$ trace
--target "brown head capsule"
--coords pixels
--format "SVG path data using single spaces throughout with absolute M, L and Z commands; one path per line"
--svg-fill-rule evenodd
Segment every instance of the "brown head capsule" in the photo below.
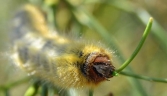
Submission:
M 89 80 L 95 82 L 93 83 L 98 83 L 105 80 L 109 80 L 107 79 L 113 77 L 112 75 L 115 69 L 110 60 L 108 56 L 103 54 L 97 53 L 91 53 L 86 60 L 85 65 L 84 63 L 82 69 L 84 73 Z

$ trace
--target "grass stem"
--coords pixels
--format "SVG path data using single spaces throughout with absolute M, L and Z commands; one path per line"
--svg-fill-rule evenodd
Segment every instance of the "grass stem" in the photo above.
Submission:
M 120 74 L 131 77 L 144 80 L 156 82 L 167 83 L 167 79 L 154 78 L 146 76 L 139 75 L 128 72 L 120 72 Z
M 141 39 L 138 45 L 133 53 L 130 58 L 125 61 L 121 66 L 121 67 L 116 70 L 117 73 L 119 73 L 130 64 L 131 61 L 133 60 L 140 50 L 146 39 L 150 31 L 152 26 L 153 18 L 152 17 L 150 18 L 145 30 Z

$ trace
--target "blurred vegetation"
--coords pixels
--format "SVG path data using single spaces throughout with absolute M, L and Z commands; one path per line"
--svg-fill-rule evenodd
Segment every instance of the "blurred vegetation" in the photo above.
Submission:
M 167 36 L 167 21 L 166 17 L 167 13 L 167 0 L 66 0 L 25 0 L 0 0 L 0 53 L 1 61 L 0 68 L 0 85 L 9 84 L 14 81 L 18 81 L 26 76 L 27 74 L 19 70 L 10 62 L 10 57 L 7 57 L 10 52 L 10 43 L 8 38 L 10 30 L 10 21 L 15 11 L 25 4 L 30 2 L 42 8 L 48 15 L 48 21 L 50 25 L 54 25 L 55 23 L 57 29 L 60 32 L 70 32 L 89 40 L 105 43 L 109 48 L 113 50 L 113 65 L 117 68 L 128 58 L 129 58 L 139 42 L 150 16 L 154 18 L 153 26 L 149 36 L 143 46 L 139 53 L 131 63 L 125 70 L 129 72 L 152 77 L 161 78 L 167 78 L 166 71 L 167 73 L 167 44 L 166 40 Z M 108 82 L 102 83 L 99 87 L 94 90 L 94 96 L 109 96 L 109 94 L 114 94 L 114 96 L 167 96 L 167 87 L 166 83 L 158 82 L 145 81 L 140 79 L 137 79 L 122 75 L 113 78 Z M 6 96 L 3 94 L 14 96 L 23 96 L 31 82 L 32 81 L 13 87 L 5 92 L 0 91 L 0 96 Z M 23 79 L 23 81 L 27 81 L 27 79 Z M 54 28 L 53 26 L 50 28 Z

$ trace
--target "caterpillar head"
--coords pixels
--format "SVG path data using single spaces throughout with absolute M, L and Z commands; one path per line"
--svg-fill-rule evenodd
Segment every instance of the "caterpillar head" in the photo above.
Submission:
M 106 50 L 104 50 L 98 47 L 98 49 L 94 48 L 91 49 L 91 47 L 88 49 L 91 50 L 86 52 L 90 52 L 89 54 L 87 53 L 88 54 L 85 59 L 85 61 L 82 66 L 81 69 L 84 74 L 88 79 L 90 81 L 96 84 L 101 82 L 102 81 L 107 80 L 112 77 L 113 77 L 113 72 L 115 71 L 115 67 L 113 66 L 111 61 L 111 57 Z

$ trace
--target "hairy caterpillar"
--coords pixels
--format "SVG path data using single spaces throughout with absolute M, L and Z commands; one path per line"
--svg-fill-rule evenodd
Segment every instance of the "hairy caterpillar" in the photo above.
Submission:
M 48 27 L 44 16 L 39 9 L 32 5 L 25 5 L 16 15 L 13 21 L 13 31 L 11 35 L 12 47 L 13 45 L 12 52 L 13 50 L 12 58 L 15 63 L 22 69 L 28 73 L 32 75 L 40 78 L 50 82 L 58 86 L 65 88 L 74 88 L 89 87 L 93 87 L 99 84 L 99 83 L 112 77 L 115 69 L 112 63 L 111 59 L 112 59 L 110 51 L 100 45 L 92 43 L 88 44 L 81 40 L 73 40 L 68 38 L 64 36 L 60 36 L 57 32 L 51 32 Z

